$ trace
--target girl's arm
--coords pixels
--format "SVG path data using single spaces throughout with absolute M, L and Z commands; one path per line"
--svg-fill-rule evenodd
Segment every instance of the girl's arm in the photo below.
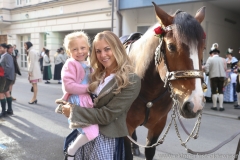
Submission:
M 77 75 L 75 75 L 79 73 L 80 72 L 77 72 L 77 66 L 71 61 L 67 61 L 64 65 L 61 73 L 63 82 L 63 86 L 66 92 L 70 94 L 76 94 L 78 95 L 83 94 L 89 92 L 87 91 L 88 85 L 84 85 L 77 81 Z M 84 73 L 80 73 L 81 74 L 86 74 Z

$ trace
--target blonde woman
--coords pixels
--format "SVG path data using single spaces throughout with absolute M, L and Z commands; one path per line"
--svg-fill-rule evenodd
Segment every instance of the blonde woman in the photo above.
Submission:
M 91 75 L 90 80 L 90 84 L 88 88 L 91 93 L 95 95 L 94 102 L 94 108 L 77 107 L 76 105 L 69 104 L 63 105 L 63 114 L 68 117 L 71 123 L 69 127 L 74 128 L 81 127 L 81 125 L 98 124 L 99 126 L 99 134 L 95 139 L 81 147 L 80 147 L 75 156 L 75 160 L 82 160 L 89 159 L 100 160 L 104 159 L 109 160 L 115 159 L 120 160 L 125 160 L 125 149 L 123 136 L 124 137 L 128 135 L 128 129 L 126 123 L 126 117 L 131 105 L 138 95 L 140 90 L 141 84 L 140 78 L 135 74 L 133 73 L 133 69 L 129 58 L 126 53 L 124 48 L 119 39 L 115 34 L 109 31 L 104 31 L 96 35 L 93 44 L 91 56 L 91 65 L 95 71 Z

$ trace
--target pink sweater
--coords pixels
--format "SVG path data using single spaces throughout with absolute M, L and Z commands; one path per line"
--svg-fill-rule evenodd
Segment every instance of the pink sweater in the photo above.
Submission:
M 85 72 L 83 68 L 79 62 L 72 58 L 69 58 L 64 65 L 61 72 L 62 80 L 63 81 L 62 84 L 63 95 L 62 99 L 67 101 L 70 95 L 72 94 L 79 95 L 79 99 L 81 96 L 80 105 L 80 106 L 88 108 L 93 108 L 93 103 L 91 98 L 87 91 L 88 85 L 82 84 L 80 84 L 84 78 L 85 76 Z M 92 140 L 98 136 L 99 132 L 98 125 L 95 124 L 88 127 L 83 128 L 83 130 L 86 134 L 89 140 Z

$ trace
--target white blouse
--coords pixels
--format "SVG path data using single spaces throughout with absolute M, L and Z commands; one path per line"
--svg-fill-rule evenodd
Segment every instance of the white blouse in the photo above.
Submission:
M 94 92 L 94 94 L 96 94 L 98 96 L 102 89 L 115 77 L 115 74 L 110 74 L 110 75 L 101 81 L 99 85 Z

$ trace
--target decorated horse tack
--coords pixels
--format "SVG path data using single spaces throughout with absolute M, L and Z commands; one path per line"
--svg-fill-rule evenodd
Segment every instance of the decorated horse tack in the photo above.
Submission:
M 155 32 L 159 38 L 159 44 L 157 48 L 156 47 L 155 56 L 155 65 L 158 65 L 163 61 L 164 64 L 166 69 L 167 69 L 166 75 L 163 77 L 160 78 L 164 81 L 165 86 L 165 88 L 168 82 L 168 81 L 175 80 L 181 78 L 203 78 L 203 71 L 201 70 L 192 70 L 174 71 L 170 71 L 170 73 L 168 67 L 166 64 L 167 61 L 164 59 L 166 58 L 164 50 L 162 47 L 163 40 L 164 36 L 165 33 L 170 31 L 173 30 L 174 26 L 175 25 L 170 25 L 164 28 L 160 26 L 154 29 Z M 204 34 L 203 37 L 204 39 Z

